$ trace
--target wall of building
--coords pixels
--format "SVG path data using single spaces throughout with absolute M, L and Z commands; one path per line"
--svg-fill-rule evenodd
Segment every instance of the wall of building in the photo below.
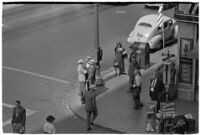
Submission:
M 195 31 L 194 31 L 196 27 L 195 28 L 195 24 L 191 23 L 181 22 L 177 22 L 178 26 L 179 26 L 178 47 L 177 51 L 178 56 L 177 63 L 177 67 L 181 66 L 180 65 L 180 53 L 181 49 L 180 51 L 181 43 L 181 38 L 184 38 L 193 39 L 193 44 L 195 43 L 194 40 L 196 38 L 195 35 Z M 193 101 L 194 99 L 194 94 L 193 81 L 191 82 L 193 83 L 186 83 L 180 82 L 179 78 L 179 74 L 181 74 L 179 70 L 179 67 L 177 70 L 178 89 L 177 95 L 178 99 L 188 100 L 189 101 Z M 191 70 L 192 70 L 196 69 L 194 67 L 194 63 L 195 65 L 194 61 L 192 61 Z M 193 72 L 192 75 L 192 79 L 191 77 L 192 81 L 194 78 L 193 77 Z

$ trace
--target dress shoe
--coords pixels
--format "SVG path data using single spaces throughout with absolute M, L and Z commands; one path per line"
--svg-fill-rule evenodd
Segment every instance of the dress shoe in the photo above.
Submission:
M 88 131 L 92 130 L 91 129 L 91 127 L 87 128 Z
M 144 105 L 143 103 L 140 103 L 140 104 L 141 109 Z

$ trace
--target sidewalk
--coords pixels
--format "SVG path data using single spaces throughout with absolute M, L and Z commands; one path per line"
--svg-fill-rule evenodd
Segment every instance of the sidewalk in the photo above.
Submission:
M 128 80 L 129 82 L 128 76 L 124 75 L 115 78 L 107 81 L 104 87 L 99 87 L 97 90 L 97 96 L 98 116 L 96 120 L 95 119 L 95 124 L 99 126 L 105 127 L 125 133 L 145 133 L 146 119 L 147 106 L 146 105 L 150 102 L 150 98 L 148 92 L 149 87 L 150 83 L 151 71 L 157 68 L 161 63 L 161 54 L 164 50 L 151 55 L 151 63 L 154 63 L 149 69 L 141 71 L 143 75 L 143 83 L 141 96 L 141 100 L 145 105 L 142 109 L 138 111 L 133 109 L 133 102 L 130 94 L 126 93 L 128 89 Z M 78 88 L 73 91 L 66 97 L 68 100 L 68 104 L 71 110 L 79 117 L 86 120 L 86 115 L 84 106 L 80 102 L 80 98 L 77 94 L 78 92 Z M 182 114 L 191 113 L 196 121 L 196 130 L 198 126 L 198 104 L 184 101 L 176 100 L 176 114 Z M 175 45 L 170 49 L 170 53 L 177 54 L 174 52 Z M 104 79 L 109 77 L 107 75 Z M 166 47 L 165 51 L 168 49 Z

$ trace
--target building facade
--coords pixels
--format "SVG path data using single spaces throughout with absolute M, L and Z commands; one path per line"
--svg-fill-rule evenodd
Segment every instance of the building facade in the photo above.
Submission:
M 177 7 L 175 8 L 174 17 L 177 22 L 178 26 L 178 44 L 177 55 L 178 53 L 177 65 L 178 69 L 177 70 L 177 83 L 178 89 L 177 93 L 178 99 L 181 99 L 191 101 L 198 101 L 198 96 L 199 90 L 198 86 L 199 80 L 199 58 L 198 53 L 199 28 L 199 18 L 198 20 L 199 14 L 199 4 L 197 3 L 186 3 L 182 4 L 177 4 Z

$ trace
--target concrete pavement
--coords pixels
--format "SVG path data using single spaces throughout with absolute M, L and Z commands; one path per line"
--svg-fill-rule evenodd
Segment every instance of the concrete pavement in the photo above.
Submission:
M 145 70 L 141 70 L 143 77 L 143 83 L 141 97 L 141 101 L 146 105 L 142 109 L 138 111 L 133 109 L 133 102 L 130 94 L 126 93 L 128 89 L 128 76 L 124 75 L 117 77 L 106 82 L 105 86 L 97 88 L 97 96 L 98 116 L 95 122 L 96 125 L 105 127 L 125 133 L 146 133 L 145 131 L 147 111 L 147 104 L 151 101 L 149 97 L 149 92 L 148 94 L 149 88 L 151 75 L 151 71 L 157 68 L 161 63 L 161 54 L 170 48 L 167 48 L 155 54 L 151 54 L 151 62 L 154 63 L 149 69 Z M 68 104 L 71 110 L 79 117 L 86 120 L 86 115 L 84 105 L 81 105 L 80 98 L 77 94 L 79 89 L 75 89 L 67 96 Z M 184 101 L 176 100 L 176 114 L 184 114 L 191 113 L 196 121 L 196 130 L 198 127 L 198 104 L 196 103 L 188 102 Z M 171 53 L 177 53 L 173 52 L 176 45 L 169 49 Z M 106 79 L 108 76 L 103 78 Z

